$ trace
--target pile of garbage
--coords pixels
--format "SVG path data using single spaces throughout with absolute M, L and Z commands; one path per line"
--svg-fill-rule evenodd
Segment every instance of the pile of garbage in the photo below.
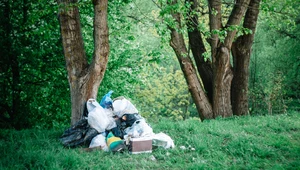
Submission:
M 146 119 L 141 116 L 136 108 L 129 100 L 122 96 L 112 100 L 111 97 L 113 91 L 109 91 L 102 99 L 99 104 L 95 99 L 89 99 L 86 103 L 84 118 L 79 121 L 71 127 L 64 131 L 63 135 L 60 138 L 61 143 L 66 147 L 88 146 L 87 150 L 100 149 L 105 151 L 120 152 L 127 150 L 132 153 L 139 153 L 152 152 L 152 148 L 162 147 L 166 149 L 175 147 L 174 143 L 170 136 L 164 133 L 155 134 L 151 126 L 147 123 Z

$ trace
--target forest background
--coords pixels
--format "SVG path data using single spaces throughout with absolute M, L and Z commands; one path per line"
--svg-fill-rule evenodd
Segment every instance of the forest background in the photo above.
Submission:
M 0 127 L 20 129 L 27 128 L 39 128 L 44 129 L 65 127 L 70 125 L 71 108 L 70 93 L 58 22 L 58 7 L 56 1 L 37 1 L 25 0 L 16 2 L 7 0 L 0 3 L 0 10 L 1 14 L 0 27 L 1 36 L 0 43 L 1 48 L 0 53 L 1 57 L 0 78 Z M 114 90 L 113 97 L 128 96 L 144 117 L 150 120 L 157 120 L 167 117 L 174 120 L 183 120 L 194 117 L 198 117 L 198 113 L 190 95 L 181 70 L 175 55 L 168 43 L 170 38 L 168 31 L 161 17 L 161 11 L 153 1 L 131 0 L 124 1 L 110 0 L 108 10 L 109 37 L 110 49 L 109 59 L 106 71 L 98 93 L 98 100 L 110 90 Z M 287 1 L 277 0 L 272 2 L 262 1 L 254 43 L 252 49 L 249 84 L 249 114 L 253 115 L 278 114 L 285 113 L 289 110 L 299 111 L 300 101 L 300 46 L 299 48 L 300 28 L 299 1 Z M 92 23 L 93 25 L 92 6 L 90 1 L 79 1 L 79 7 L 81 16 L 82 30 L 87 56 L 92 56 L 93 50 Z M 199 18 L 203 24 L 207 22 L 206 18 Z

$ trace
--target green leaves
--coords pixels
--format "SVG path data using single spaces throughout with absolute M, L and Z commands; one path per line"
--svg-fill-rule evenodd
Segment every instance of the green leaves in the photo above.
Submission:
M 250 69 L 251 71 L 250 85 L 251 92 L 250 94 L 251 112 L 268 112 L 269 114 L 282 113 L 287 111 L 288 107 L 295 110 L 299 104 L 299 90 L 300 81 L 299 73 L 299 44 L 298 42 L 300 37 L 299 32 L 300 26 L 298 24 L 294 31 L 283 30 L 279 30 L 276 28 L 269 25 L 269 22 L 264 22 L 268 16 L 263 15 L 262 21 L 258 28 L 256 38 L 257 40 L 253 48 L 252 65 Z M 285 24 L 283 20 L 281 24 Z
M 162 116 L 169 117 L 175 120 L 180 120 L 187 119 L 191 114 L 189 110 L 191 105 L 191 98 L 187 88 L 186 87 L 186 83 L 182 74 L 181 70 L 174 70 L 174 73 L 169 71 L 174 69 L 169 67 L 169 69 L 161 67 L 154 63 L 148 66 L 154 71 L 150 75 L 145 74 L 141 75 L 141 79 L 144 80 L 143 86 L 137 86 L 136 94 L 140 101 L 137 105 L 139 106 L 140 112 L 142 115 L 150 119 L 154 119 L 158 118 Z
M 2 29 L 2 25 L 11 25 L 11 30 L 5 30 L 11 33 L 7 39 L 11 44 L 8 46 L 12 53 L 6 51 L 1 50 L 3 58 L 9 59 L 13 53 L 20 68 L 13 73 L 11 69 L 3 70 L 0 85 L 2 87 L 7 87 L 7 93 L 2 93 L 1 102 L 8 106 L 8 110 L 13 110 L 14 107 L 21 108 L 15 114 L 16 119 L 15 126 L 21 128 L 38 126 L 45 127 L 53 127 L 53 123 L 59 122 L 61 124 L 68 123 L 68 116 L 69 104 L 67 98 L 69 97 L 68 86 L 68 82 L 66 76 L 65 65 L 59 38 L 59 28 L 56 15 L 57 9 L 55 1 L 49 1 L 40 3 L 31 1 L 24 1 L 16 2 L 8 1 L 8 6 L 10 9 L 7 14 L 11 17 L 4 22 L 0 22 Z M 14 98 L 15 88 L 11 82 L 13 75 L 19 78 L 19 83 L 17 88 L 20 95 L 18 98 Z M 12 64 L 11 60 L 6 60 L 0 63 L 6 67 L 11 68 Z M 1 5 L 0 12 L 3 13 L 4 11 Z M 1 15 L 1 20 L 3 21 L 5 15 Z M 1 48 L 4 41 L 0 40 Z M 14 102 L 20 102 L 19 106 Z M 3 114 L 10 114 L 9 111 Z M 8 116 L 12 120 L 12 115 Z
M 264 22 L 268 24 L 271 27 L 278 30 L 283 30 L 292 31 L 296 28 L 295 19 L 295 18 L 299 17 L 300 5 L 300 1 L 296 0 L 297 1 L 291 0 L 284 1 L 280 0 L 276 0 L 274 1 L 263 1 L 261 8 L 264 15 Z

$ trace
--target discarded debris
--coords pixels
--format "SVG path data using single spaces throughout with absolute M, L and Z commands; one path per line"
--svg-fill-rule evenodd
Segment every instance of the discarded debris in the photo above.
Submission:
M 89 99 L 86 104 L 86 109 L 85 117 L 74 125 L 65 131 L 60 138 L 60 140 L 64 146 L 68 147 L 87 146 L 86 151 L 99 150 L 117 152 L 122 152 L 126 150 L 133 154 L 140 153 L 151 153 L 153 148 L 161 147 L 167 149 L 175 147 L 174 143 L 170 136 L 164 133 L 154 134 L 151 126 L 146 121 L 146 119 L 141 116 L 136 108 L 129 100 L 122 96 L 116 98 L 112 100 L 111 97 L 113 91 L 109 91 L 101 100 L 100 104 L 94 99 Z M 151 160 L 155 161 L 155 158 L 152 154 Z

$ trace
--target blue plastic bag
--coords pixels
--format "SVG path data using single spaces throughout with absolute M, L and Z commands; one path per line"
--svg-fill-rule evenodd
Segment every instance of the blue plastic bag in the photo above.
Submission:
M 113 92 L 111 89 L 107 94 L 104 95 L 100 102 L 100 107 L 101 105 L 104 109 L 108 109 L 110 108 L 114 109 L 113 108 L 112 104 L 113 102 L 111 98 L 111 96 Z

